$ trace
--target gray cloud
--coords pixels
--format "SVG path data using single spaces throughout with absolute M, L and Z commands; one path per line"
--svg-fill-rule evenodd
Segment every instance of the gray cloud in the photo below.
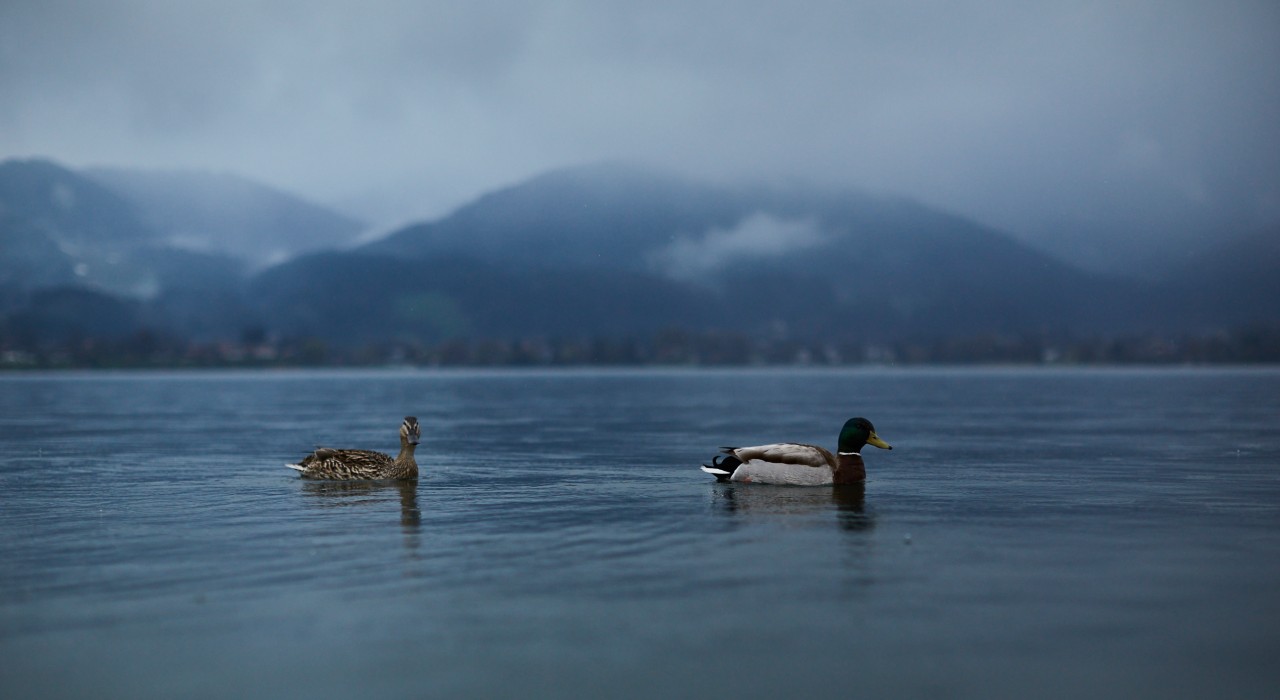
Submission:
M 755 213 L 731 228 L 714 228 L 698 235 L 686 235 L 677 238 L 654 254 L 650 262 L 655 270 L 678 279 L 695 280 L 706 274 L 739 260 L 771 256 L 785 251 L 815 247 L 825 243 L 828 237 L 817 221 L 810 219 L 781 219 L 765 213 Z
M 1019 2 L 665 2 L 279 2 L 126 0 L 109 3 L 10 0 L 0 7 L 0 157 L 42 155 L 73 165 L 105 164 L 216 169 L 243 174 L 382 221 L 437 215 L 470 197 L 545 169 L 607 158 L 637 158 L 709 178 L 793 178 L 911 196 L 1032 237 L 1262 226 L 1280 222 L 1280 7 L 1272 1 L 1072 3 L 1050 8 Z

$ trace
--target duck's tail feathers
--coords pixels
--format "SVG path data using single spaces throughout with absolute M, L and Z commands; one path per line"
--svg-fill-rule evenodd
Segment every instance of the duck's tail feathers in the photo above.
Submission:
M 297 464 L 286 464 L 285 467 L 296 470 L 300 472 L 304 472 L 305 468 Z
M 701 470 L 712 475 L 716 476 L 717 480 L 723 482 L 729 481 L 734 469 L 742 463 L 735 457 L 720 457 L 718 456 L 713 458 L 711 465 L 702 465 Z

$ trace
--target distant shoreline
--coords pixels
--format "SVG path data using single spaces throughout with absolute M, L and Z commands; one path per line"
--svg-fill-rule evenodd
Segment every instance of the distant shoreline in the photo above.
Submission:
M 566 367 L 808 367 L 1019 366 L 1023 367 L 1120 366 L 1242 366 L 1280 364 L 1280 328 L 1280 324 L 1196 334 L 1173 335 L 1150 333 L 1075 338 L 1023 333 L 987 333 L 970 336 L 878 341 L 814 341 L 783 336 L 759 337 L 740 333 L 670 329 L 640 337 L 590 337 L 458 338 L 436 342 L 406 340 L 337 345 L 318 338 L 253 338 L 240 342 L 224 341 L 195 342 L 148 331 L 117 338 L 83 338 L 31 348 L 0 336 L 0 371 L 79 369 L 198 369 L 436 367 L 481 368 L 488 367 L 543 368 Z

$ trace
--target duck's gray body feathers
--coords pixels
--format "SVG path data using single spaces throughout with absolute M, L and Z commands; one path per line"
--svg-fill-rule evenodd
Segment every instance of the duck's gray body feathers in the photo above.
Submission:
M 703 470 L 716 475 L 719 480 L 747 483 L 762 483 L 784 485 L 830 485 L 836 481 L 836 473 L 841 465 L 836 456 L 821 446 L 795 443 L 778 443 L 774 444 L 736 448 L 728 447 L 721 449 L 725 457 L 714 460 L 712 465 L 704 466 Z

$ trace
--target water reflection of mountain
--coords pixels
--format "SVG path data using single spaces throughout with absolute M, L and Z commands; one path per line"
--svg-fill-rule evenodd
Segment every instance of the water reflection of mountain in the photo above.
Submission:
M 807 488 L 803 487 L 725 484 L 714 486 L 715 501 L 721 512 L 738 516 L 800 516 L 834 510 L 840 528 L 849 531 L 869 531 L 875 527 L 874 515 L 867 512 L 865 505 L 865 486 L 861 484 L 840 486 Z

